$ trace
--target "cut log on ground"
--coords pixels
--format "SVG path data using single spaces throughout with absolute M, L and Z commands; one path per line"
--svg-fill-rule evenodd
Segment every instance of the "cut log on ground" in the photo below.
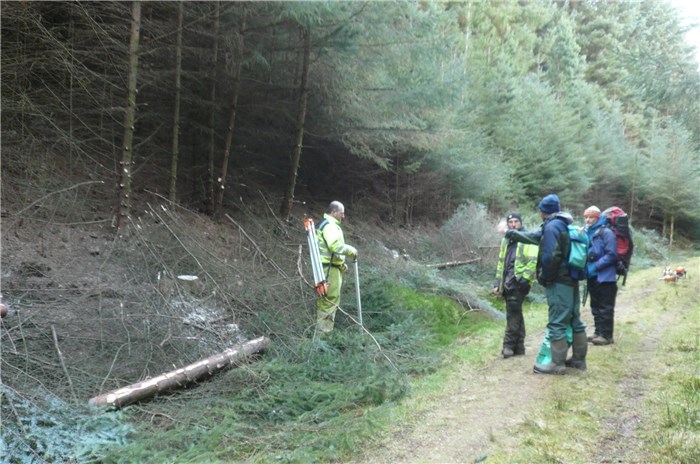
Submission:
M 482 258 L 477 258 L 468 260 L 461 261 L 457 261 L 435 264 L 431 264 L 427 265 L 427 267 L 432 268 L 443 269 L 464 265 L 469 264 L 480 260 Z
M 91 398 L 88 403 L 98 406 L 107 406 L 118 409 L 127 405 L 169 390 L 186 386 L 200 379 L 237 364 L 248 356 L 261 351 L 269 344 L 270 340 L 264 336 L 242 344 L 210 357 L 198 361 L 180 369 L 162 374 L 156 377 L 140 382 Z

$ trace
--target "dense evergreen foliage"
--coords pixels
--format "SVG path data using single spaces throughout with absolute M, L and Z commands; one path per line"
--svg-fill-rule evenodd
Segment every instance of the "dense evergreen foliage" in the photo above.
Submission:
M 135 201 L 143 190 L 159 191 L 211 213 L 219 210 L 216 193 L 226 187 L 221 203 L 255 193 L 254 185 L 263 185 L 270 197 L 288 200 L 340 196 L 348 203 L 370 202 L 395 223 L 410 224 L 449 216 L 458 205 L 472 199 L 499 210 L 515 205 L 531 205 L 542 193 L 557 192 L 573 212 L 588 203 L 618 204 L 631 212 L 634 223 L 698 237 L 698 176 L 700 76 L 675 11 L 665 1 L 615 2 L 506 1 L 502 2 L 184 2 L 182 30 L 178 31 L 178 2 L 145 2 L 142 7 L 137 68 L 129 70 L 130 3 L 121 2 L 2 2 L 2 71 L 3 173 L 10 174 L 40 160 L 48 146 L 57 168 L 68 171 L 76 169 L 105 184 L 102 194 L 116 197 L 120 187 L 111 192 L 124 132 L 123 117 L 129 72 L 136 73 L 138 94 L 131 170 Z M 691 168 L 679 170 L 669 165 L 669 147 Z M 668 209 L 666 190 L 687 191 Z M 303 67 L 306 37 L 309 54 L 308 68 Z
M 3 430 L 0 447 L 15 462 L 112 462 L 323 461 L 346 458 L 377 427 L 375 415 L 409 394 L 413 377 L 436 371 L 457 339 L 501 332 L 502 326 L 491 318 L 498 304 L 480 291 L 491 283 L 497 240 L 493 218 L 509 208 L 521 208 L 529 228 L 535 226 L 534 206 L 541 195 L 556 192 L 574 214 L 593 202 L 602 208 L 616 204 L 629 212 L 636 234 L 635 266 L 666 258 L 675 238 L 700 240 L 700 75 L 676 13 L 665 0 L 603 1 L 590 0 L 462 1 L 164 2 L 1 2 L 2 178 L 3 294 L 21 316 L 3 320 L 0 389 Z M 362 251 L 363 302 L 369 336 L 359 335 L 347 314 L 339 317 L 337 333 L 328 341 L 313 340 L 313 294 L 306 286 L 299 224 L 283 220 L 316 213 L 334 198 L 348 207 L 347 237 Z M 173 395 L 104 418 L 83 407 L 84 397 L 160 373 L 224 349 L 251 333 L 274 337 L 273 349 L 262 360 Z M 199 294 L 178 286 L 177 275 L 194 273 L 203 278 Z M 62 253 L 60 265 L 50 268 L 49 238 L 55 249 L 80 241 L 80 248 Z M 479 263 L 436 272 L 435 263 L 458 260 Z M 498 350 L 492 342 L 477 343 L 469 357 Z M 536 289 L 529 298 L 543 300 Z

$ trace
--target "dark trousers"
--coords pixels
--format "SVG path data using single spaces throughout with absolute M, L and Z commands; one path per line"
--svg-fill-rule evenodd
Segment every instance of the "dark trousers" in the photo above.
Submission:
M 503 348 L 510 348 L 517 354 L 525 354 L 524 342 L 526 333 L 525 328 L 525 324 L 522 309 L 522 304 L 526 295 L 518 290 L 506 291 L 504 295 L 506 303 L 506 328 L 503 343 Z
M 614 312 L 617 290 L 617 286 L 616 282 L 598 282 L 593 278 L 587 281 L 591 310 L 593 316 L 595 328 L 595 334 L 603 337 L 609 340 L 613 340 L 614 324 Z

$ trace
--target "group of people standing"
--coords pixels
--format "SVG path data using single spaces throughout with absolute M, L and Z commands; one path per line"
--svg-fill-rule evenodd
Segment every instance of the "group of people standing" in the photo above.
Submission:
M 496 276 L 492 292 L 503 297 L 506 303 L 506 326 L 502 352 L 504 358 L 525 354 L 525 323 L 522 310 L 523 302 L 536 280 L 545 290 L 548 306 L 548 334 L 552 361 L 545 364 L 536 363 L 532 371 L 542 374 L 564 374 L 567 366 L 585 371 L 588 343 L 607 345 L 614 342 L 614 311 L 617 292 L 616 273 L 617 249 L 615 233 L 607 226 L 607 219 L 596 206 L 589 206 L 583 214 L 589 245 L 586 269 L 587 285 L 595 329 L 591 336 L 586 335 L 586 325 L 580 319 L 580 305 L 579 282 L 571 276 L 567 265 L 570 251 L 569 225 L 573 223 L 572 215 L 562 212 L 558 196 L 550 193 L 539 202 L 538 208 L 542 223 L 540 230 L 529 233 L 524 230 L 520 213 L 516 212 L 509 213 L 499 254 Z M 345 258 L 357 259 L 358 250 L 345 242 L 341 225 L 346 210 L 341 202 L 332 201 L 316 231 L 322 263 L 328 284 L 327 294 L 317 299 L 316 335 L 329 334 L 333 329 L 335 314 L 339 305 L 342 276 L 346 269 Z M 569 344 L 572 348 L 572 356 L 567 360 Z M 567 339 L 567 331 L 572 333 L 571 341 Z
M 578 281 L 571 277 L 568 266 L 570 243 L 568 227 L 573 221 L 572 215 L 561 211 L 559 198 L 553 193 L 542 198 L 538 205 L 539 214 L 543 222 L 539 231 L 528 233 L 524 231 L 520 214 L 516 212 L 507 215 L 507 229 L 501 244 L 496 279 L 493 288 L 494 295 L 502 295 L 506 302 L 506 327 L 502 353 L 504 358 L 524 354 L 525 326 L 522 311 L 522 303 L 535 280 L 544 287 L 548 305 L 548 322 L 547 326 L 551 352 L 551 363 L 534 365 L 533 372 L 541 374 L 564 374 L 567 366 L 585 371 L 588 344 L 605 345 L 613 343 L 615 298 L 617 294 L 616 271 L 617 249 L 615 233 L 607 227 L 607 219 L 595 205 L 584 210 L 585 229 L 590 242 L 587 265 L 587 286 L 595 328 L 594 333 L 589 337 L 586 333 L 586 325 L 580 319 L 580 298 Z M 567 360 L 569 344 L 566 331 L 570 328 L 572 334 L 572 356 Z

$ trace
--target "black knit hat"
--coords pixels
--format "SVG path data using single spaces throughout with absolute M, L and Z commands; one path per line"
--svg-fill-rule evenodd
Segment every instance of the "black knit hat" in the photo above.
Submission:
M 507 214 L 507 221 L 509 221 L 514 218 L 519 220 L 522 224 L 522 218 L 520 213 L 518 212 L 511 212 Z

